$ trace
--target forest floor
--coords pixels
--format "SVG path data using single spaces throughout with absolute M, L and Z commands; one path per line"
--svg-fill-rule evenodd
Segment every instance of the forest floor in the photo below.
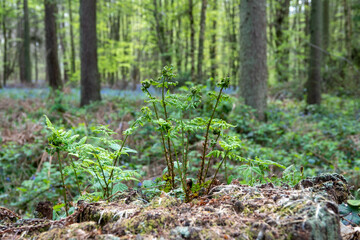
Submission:
M 132 183 L 128 184 L 129 189 L 107 201 L 77 201 L 74 195 L 74 182 L 68 182 L 73 210 L 69 218 L 59 213 L 64 209 L 48 210 L 49 204 L 41 200 L 48 199 L 54 202 L 61 202 L 59 180 L 55 167 L 50 169 L 51 159 L 44 149 L 48 144 L 44 127 L 43 114 L 49 115 L 55 123 L 82 135 L 95 124 L 107 125 L 119 134 L 113 137 L 121 139 L 121 134 L 135 117 L 144 100 L 140 92 L 108 90 L 102 91 L 107 100 L 84 109 L 75 107 L 79 97 L 75 90 L 68 90 L 61 101 L 51 98 L 47 89 L 5 89 L 0 92 L 0 161 L 0 206 L 0 236 L 5 239 L 35 238 L 40 239 L 244 239 L 335 239 L 339 236 L 346 240 L 360 239 L 359 222 L 360 206 L 350 206 L 346 201 L 353 198 L 349 191 L 354 184 L 356 190 L 360 184 L 357 163 L 360 158 L 360 143 L 358 139 L 359 122 L 355 103 L 338 98 L 327 98 L 322 113 L 306 116 L 301 111 L 301 104 L 291 100 L 273 101 L 269 107 L 269 121 L 265 124 L 256 122 L 248 111 L 236 102 L 222 107 L 221 113 L 238 126 L 233 130 L 244 140 L 241 155 L 252 158 L 257 156 L 284 164 L 297 164 L 289 176 L 281 176 L 278 169 L 268 169 L 266 180 L 250 185 L 244 184 L 248 180 L 237 169 L 238 163 L 229 161 L 229 174 L 233 175 L 232 181 L 225 183 L 224 174 L 218 175 L 221 183 L 208 194 L 199 197 L 187 204 L 167 193 L 159 191 L 151 199 L 147 195 L 149 191 Z M 151 135 L 146 128 L 138 135 L 130 138 L 129 145 L 141 152 L 147 152 L 149 156 L 143 159 L 133 155 L 126 167 L 138 170 L 146 180 L 161 175 L 165 165 L 159 155 L 159 151 L 149 146 L 156 146 L 152 139 L 143 138 Z M 51 212 L 54 220 L 36 219 L 32 212 L 39 206 L 44 208 L 44 214 Z M 302 174 L 316 177 L 295 185 L 303 178 Z M 328 175 L 322 173 L 331 171 L 341 173 L 348 181 L 336 174 Z M 272 175 L 280 175 L 274 183 L 269 180 Z M 304 174 L 299 172 L 300 165 L 305 167 Z M 193 152 L 197 151 L 195 142 Z M 354 107 L 354 112 L 348 107 Z
M 303 180 L 293 188 L 287 186 L 277 187 L 272 184 L 266 184 L 256 187 L 244 186 L 235 181 L 229 185 L 219 185 L 214 187 L 208 195 L 202 196 L 189 203 L 185 203 L 164 193 L 147 203 L 140 191 L 131 190 L 116 196 L 112 201 L 108 202 L 87 203 L 82 201 L 78 202 L 75 212 L 68 217 L 57 221 L 42 219 L 21 219 L 17 214 L 5 209 L 0 209 L 0 236 L 4 239 L 20 239 L 24 238 L 33 239 L 275 239 L 335 239 L 354 240 L 360 238 L 360 231 L 358 227 L 346 226 L 340 221 L 338 205 L 347 200 L 349 193 L 347 182 L 342 176 L 335 174 L 327 174 L 317 177 Z M 46 213 L 51 207 L 43 204 L 43 208 L 38 210 Z

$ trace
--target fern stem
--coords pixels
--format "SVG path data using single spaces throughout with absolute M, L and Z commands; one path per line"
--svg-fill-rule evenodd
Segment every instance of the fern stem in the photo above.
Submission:
M 203 150 L 201 162 L 201 165 L 198 176 L 198 183 L 201 184 L 203 183 L 203 175 L 205 160 L 206 153 L 207 147 L 207 142 L 208 140 L 210 127 L 217 107 L 219 103 L 222 92 L 224 88 L 224 86 L 222 86 L 218 95 L 215 106 L 214 106 L 211 117 L 207 125 Z
M 76 178 L 76 181 L 78 189 L 80 195 L 82 195 L 81 193 L 79 180 L 78 177 L 75 166 L 73 159 L 70 157 L 70 162 L 71 160 L 73 170 Z
M 209 158 L 206 169 L 204 176 L 204 181 L 207 175 L 208 171 L 211 161 L 213 158 L 211 158 L 213 157 Z M 211 151 L 213 151 L 220 136 L 220 134 L 219 134 L 216 139 L 215 142 L 214 147 L 213 145 Z
M 99 158 L 97 154 L 94 154 L 96 159 L 97 159 L 99 165 L 104 179 L 105 187 L 104 192 L 105 190 L 104 195 L 105 197 L 109 197 L 110 195 L 109 191 L 109 187 L 108 183 L 109 184 L 106 180 L 106 177 L 101 163 Z
M 65 205 L 66 216 L 70 215 L 68 213 L 67 198 L 66 193 L 66 189 L 64 181 L 63 171 L 62 164 L 60 156 L 59 149 L 56 149 L 60 168 L 61 177 L 63 188 L 63 194 Z
M 182 119 L 181 121 L 181 131 L 182 137 L 181 135 L 182 145 L 183 150 L 182 153 L 183 157 L 182 158 L 183 162 L 182 160 L 183 166 L 183 172 L 185 175 L 185 179 L 186 177 L 186 167 L 187 169 L 186 161 L 186 157 L 185 159 L 186 153 L 185 139 L 184 132 L 184 125 Z
M 209 192 L 211 187 L 214 181 L 215 180 L 219 170 L 220 169 L 228 154 L 228 151 L 227 151 L 224 156 L 224 157 L 221 162 L 219 166 L 216 171 L 214 176 L 208 187 L 207 192 L 208 194 Z
M 188 193 L 188 191 L 186 189 L 186 185 L 185 181 L 184 174 L 181 170 L 178 157 L 177 153 L 176 146 L 171 139 L 172 144 L 174 147 L 175 155 L 178 167 L 178 171 L 180 176 L 181 181 L 184 193 L 185 193 L 185 198 L 186 202 L 187 202 L 189 198 Z
M 123 149 L 129 135 L 126 135 L 123 141 L 122 140 L 122 144 L 116 155 L 116 156 L 113 162 L 113 167 L 115 167 L 121 155 L 121 152 Z M 113 175 L 114 169 L 112 169 L 108 180 L 108 185 L 112 179 Z M 129 127 L 132 128 L 135 126 L 136 122 L 136 121 Z M 111 186 L 111 192 L 113 188 L 113 183 Z
M 170 139 L 170 138 L 171 137 L 167 136 L 168 147 L 169 151 L 169 160 L 171 168 L 169 169 L 171 176 L 171 181 L 172 187 L 174 190 L 175 186 L 175 181 L 174 164 L 172 158 Z M 165 98 L 165 77 L 163 77 L 162 94 L 162 104 L 164 111 L 165 120 L 166 122 L 168 121 L 168 117 L 167 112 Z M 167 135 L 169 132 L 169 130 L 167 130 Z
M 171 168 L 170 161 L 170 160 L 168 156 L 167 149 L 165 143 L 165 139 L 163 131 L 159 131 L 161 132 L 161 138 L 164 151 L 165 158 L 167 165 L 169 172 Z M 159 117 L 157 109 L 155 104 L 153 101 L 153 106 L 157 120 L 159 120 Z M 150 93 L 147 89 L 146 90 L 148 94 L 150 99 L 155 99 Z

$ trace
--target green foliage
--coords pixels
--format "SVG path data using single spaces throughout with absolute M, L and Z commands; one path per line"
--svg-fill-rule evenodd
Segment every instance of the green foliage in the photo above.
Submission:
M 175 76 L 173 72 L 173 68 L 165 66 L 161 76 L 156 80 L 146 80 L 142 81 L 142 89 L 149 99 L 146 102 L 152 105 L 154 113 L 153 115 L 147 107 L 146 112 L 147 119 L 160 134 L 158 141 L 161 143 L 165 160 L 167 166 L 164 171 L 164 175 L 166 175 L 166 189 L 176 190 L 176 179 L 180 182 L 186 201 L 191 201 L 190 192 L 186 184 L 188 172 L 195 159 L 189 158 L 189 139 L 191 135 L 205 134 L 201 139 L 203 141 L 202 154 L 200 157 L 200 167 L 198 170 L 198 179 L 195 185 L 200 189 L 206 185 L 208 192 L 219 170 L 223 163 L 225 163 L 225 177 L 227 180 L 227 174 L 226 159 L 237 160 L 239 159 L 244 160 L 234 151 L 241 147 L 240 141 L 237 137 L 228 135 L 226 131 L 234 126 L 221 119 L 215 118 L 216 108 L 223 102 L 230 98 L 222 91 L 229 87 L 230 80 L 228 77 L 221 79 L 218 84 L 219 92 L 209 91 L 204 94 L 208 97 L 206 104 L 211 108 L 206 110 L 211 113 L 211 117 L 201 116 L 196 116 L 197 109 L 205 106 L 200 103 L 202 103 L 202 86 L 194 86 L 192 87 L 182 86 L 179 91 L 187 91 L 187 94 L 170 94 L 170 86 L 176 86 L 177 83 L 172 81 Z M 205 178 L 207 175 L 213 159 L 221 159 L 212 180 L 206 183 Z M 149 91 L 150 86 L 161 89 L 161 97 L 154 97 Z M 262 162 L 259 160 L 255 163 L 262 166 L 268 165 L 274 162 Z M 218 142 L 221 148 L 215 149 Z
M 91 187 L 94 192 L 89 194 L 91 196 L 83 196 L 82 199 L 88 199 L 97 200 L 99 195 L 95 192 L 102 192 L 102 197 L 107 198 L 119 191 L 123 191 L 128 188 L 121 182 L 134 180 L 137 181 L 138 173 L 130 170 L 123 170 L 122 167 L 116 166 L 117 159 L 122 155 L 129 155 L 129 153 L 136 153 L 136 151 L 124 146 L 124 142 L 118 140 L 114 140 L 109 137 L 116 133 L 106 126 L 100 126 L 91 130 L 98 136 L 90 137 L 92 143 L 87 143 L 87 137 L 84 137 L 77 141 L 80 135 L 73 135 L 71 130 L 67 131 L 55 128 L 47 117 L 45 117 L 47 127 L 52 133 L 49 138 L 49 143 L 50 149 L 48 150 L 50 154 L 58 153 L 58 157 L 60 151 L 68 154 L 71 164 L 63 169 L 60 169 L 61 174 L 68 175 L 73 172 L 76 178 L 79 194 L 81 193 L 79 178 L 77 175 L 87 173 L 90 177 Z M 137 119 L 131 128 L 125 131 L 124 135 L 127 136 L 132 132 L 135 125 L 141 123 L 141 119 Z M 60 158 L 58 163 L 61 163 Z
M 360 206 L 360 201 L 358 200 L 348 200 L 347 204 L 345 203 L 341 203 L 343 204 L 339 205 L 339 211 L 340 215 L 343 219 L 343 221 L 342 221 L 344 225 L 350 225 L 356 226 L 360 225 L 360 218 L 359 213 L 360 215 L 360 209 L 359 204 Z
M 206 160 L 211 159 L 207 177 L 202 185 L 197 183 L 203 149 L 202 142 L 206 132 L 206 125 L 210 120 L 217 93 L 208 95 L 207 88 L 190 82 L 177 89 L 172 86 L 164 93 L 169 120 L 165 120 L 160 87 L 155 92 L 150 85 L 149 91 L 155 99 L 148 99 L 147 107 L 141 107 L 144 98 L 135 92 L 105 90 L 104 101 L 82 109 L 76 108 L 78 97 L 76 91 L 63 94 L 61 103 L 66 112 L 50 111 L 53 102 L 47 100 L 48 94 L 45 90 L 32 89 L 28 90 L 16 89 L 0 90 L 0 98 L 6 102 L 2 106 L 10 106 L 2 111 L 0 165 L 0 201 L 4 206 L 13 207 L 31 217 L 30 212 L 39 199 L 46 198 L 54 203 L 59 201 L 63 189 L 55 148 L 64 149 L 59 153 L 63 163 L 64 184 L 71 202 L 81 199 L 88 201 L 97 201 L 104 198 L 104 190 L 100 184 L 105 185 L 105 179 L 109 179 L 113 165 L 119 167 L 127 174 L 119 177 L 126 179 L 134 177 L 126 173 L 126 169 L 136 170 L 145 178 L 159 175 L 158 179 L 145 180 L 139 189 L 148 200 L 164 191 L 169 191 L 174 195 L 186 199 L 179 170 L 186 168 L 186 180 L 193 179 L 192 192 L 194 197 L 207 190 L 217 169 L 220 182 L 230 182 L 236 179 L 242 184 L 255 184 L 271 182 L 277 185 L 287 184 L 294 185 L 300 180 L 306 177 L 332 171 L 346 175 L 356 190 L 359 186 L 358 177 L 360 160 L 358 140 L 358 99 L 324 94 L 323 106 L 319 108 L 317 113 L 303 114 L 305 103 L 297 99 L 269 100 L 268 119 L 266 123 L 257 121 L 252 110 L 233 97 L 219 103 L 210 126 Z M 32 137 L 22 143 L 17 142 L 17 133 L 25 134 L 26 125 L 37 124 L 45 112 L 49 117 L 56 132 L 40 130 L 31 132 Z M 161 138 L 161 131 L 167 137 L 171 138 L 172 153 L 175 176 L 175 189 L 172 189 L 170 176 L 167 172 Z M 133 181 L 129 182 L 119 179 L 110 184 L 110 195 L 134 185 Z M 52 158 L 42 160 L 46 133 L 52 142 L 47 149 L 56 155 Z M 120 138 L 126 141 L 115 165 L 112 163 L 114 154 L 120 150 L 124 142 L 113 138 L 119 138 L 118 132 L 128 128 Z M 64 206 L 59 205 L 55 217 L 60 218 L 63 214 Z M 160 117 L 158 121 L 152 103 L 155 103 Z M 184 158 L 183 146 L 185 146 L 186 165 L 182 162 Z M 230 149 L 224 161 L 225 148 Z M 81 154 L 82 160 L 71 154 Z M 109 125 L 99 128 L 99 123 Z M 101 167 L 106 170 L 103 178 Z M 182 132 L 184 132 L 184 143 L 182 143 Z M 80 192 L 78 188 L 77 177 L 80 184 Z M 80 140 L 86 141 L 77 146 Z M 92 145 L 81 148 L 80 145 Z M 357 191 L 354 197 L 359 198 Z M 14 139 L 10 142 L 9 135 Z M 136 149 L 136 153 L 129 149 Z M 285 170 L 280 166 L 287 166 Z M 113 173 L 115 179 L 118 175 Z M 114 97 L 118 95 L 126 97 Z M 159 176 L 164 171 L 163 176 Z

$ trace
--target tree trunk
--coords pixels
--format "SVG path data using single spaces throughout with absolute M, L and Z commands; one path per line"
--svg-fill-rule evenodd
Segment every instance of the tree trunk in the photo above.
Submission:
M 24 18 L 22 14 L 20 13 L 22 12 L 21 9 L 22 7 L 21 0 L 18 0 L 17 3 L 17 35 L 16 33 L 17 37 L 18 41 L 17 42 L 18 56 L 19 76 L 21 84 L 26 82 L 25 70 L 24 51 L 24 33 L 23 29 L 24 23 Z
M 69 22 L 70 32 L 70 38 L 71 54 L 71 58 L 70 62 L 71 68 L 71 72 L 72 74 L 75 73 L 76 69 L 75 60 L 75 47 L 74 40 L 73 25 L 72 8 L 71 1 L 73 0 L 68 0 L 69 10 L 69 16 L 70 24 Z
M 206 16 L 207 0 L 202 0 L 201 12 L 200 23 L 199 43 L 198 52 L 198 60 L 197 71 L 198 81 L 201 82 L 203 77 L 202 67 L 204 55 L 204 48 L 205 36 L 206 20 Z
M 39 36 L 39 23 L 38 16 L 36 15 L 34 15 L 34 20 L 35 24 L 33 25 L 34 31 L 33 33 L 35 37 L 33 44 L 34 44 L 34 54 L 33 58 L 34 62 L 35 78 L 35 83 L 38 83 L 39 77 L 39 51 L 39 47 L 41 43 L 41 39 Z
M 8 48 L 7 50 L 8 42 L 7 34 L 6 19 L 6 14 L 3 14 L 2 19 L 2 26 L 4 43 L 3 48 L 3 85 L 5 88 L 8 74 L 8 66 L 9 66 L 7 54 L 8 54 Z M 3 0 L 2 3 L 2 7 L 5 12 L 6 7 L 6 3 L 5 0 Z M 0 88 L 2 88 L 1 82 L 0 84 Z
M 227 5 L 227 13 L 229 24 L 228 31 L 228 35 L 230 47 L 230 51 L 229 66 L 231 74 L 231 77 L 236 78 L 238 69 L 238 58 L 236 54 L 238 42 L 237 42 L 235 22 L 235 14 L 236 16 L 235 10 L 235 6 L 234 1 L 231 1 L 227 4 L 225 4 L 225 9 Z
M 240 80 L 242 95 L 244 98 L 246 104 L 256 109 L 258 119 L 265 120 L 265 115 L 267 96 L 267 79 L 268 75 L 267 68 L 267 58 L 266 23 L 266 0 L 242 0 L 240 6 L 240 51 L 241 67 Z
M 57 12 L 56 3 L 51 0 L 45 0 L 45 24 L 46 46 L 46 63 L 47 75 L 49 82 L 49 84 L 52 90 L 62 89 L 62 84 L 58 56 L 57 32 L 56 29 L 56 16 Z
M 352 27 L 351 10 L 348 0 L 343 0 L 344 13 L 345 19 L 345 40 L 347 53 L 347 57 L 350 59 L 351 59 L 352 51 L 352 46 L 351 42 L 352 36 Z
M 307 104 L 312 105 L 310 104 L 315 104 L 320 105 L 321 101 L 321 85 L 322 79 L 321 73 L 322 59 L 322 55 L 321 50 L 322 46 L 321 41 L 322 43 L 322 0 L 312 0 L 311 3 L 310 29 L 310 38 L 311 36 L 310 49 L 309 68 L 308 72 L 307 93 Z
M 188 70 L 188 68 L 189 54 L 190 50 L 189 52 L 189 39 L 186 33 L 185 42 L 185 57 L 184 70 L 187 74 Z
M 65 83 L 68 82 L 69 78 L 69 70 L 67 56 L 66 45 L 67 47 L 66 40 L 66 33 L 65 29 L 66 29 L 65 25 L 64 18 L 63 19 L 65 12 L 65 7 L 63 7 L 62 6 L 60 15 L 62 19 L 59 24 L 60 33 L 59 34 L 60 44 L 62 52 L 63 71 L 63 78 Z
M 330 39 L 330 1 L 328 0 L 323 0 L 323 49 L 326 50 L 327 50 L 329 45 Z
M 163 17 L 164 13 L 163 12 L 167 10 L 165 6 L 162 13 L 159 13 L 159 8 L 160 10 L 162 9 L 161 2 L 161 0 L 159 6 L 158 4 L 158 0 L 153 0 L 154 9 L 153 11 L 156 27 L 157 38 L 159 50 L 160 50 L 162 66 L 163 66 L 171 64 L 171 55 L 169 52 L 169 48 L 167 40 L 167 37 L 165 36 L 166 28 L 166 23 Z
M 97 46 L 96 23 L 96 0 L 80 0 L 80 40 L 81 44 L 80 48 L 81 56 L 81 101 L 80 105 L 83 106 L 90 104 L 93 101 L 101 101 L 100 88 L 100 82 L 98 68 Z
M 190 23 L 190 49 L 191 67 L 191 79 L 192 81 L 195 80 L 195 75 L 194 77 L 195 71 L 195 31 L 194 26 L 193 7 L 193 0 L 189 0 L 189 7 L 188 11 Z
M 23 79 L 24 82 L 29 84 L 31 81 L 32 74 L 31 73 L 31 68 L 30 49 L 30 35 L 29 18 L 28 1 L 26 0 L 23 1 L 24 21 L 24 38 L 23 42 L 24 58 L 24 64 L 25 76 L 24 74 L 25 79 Z
M 309 0 L 305 0 L 304 3 L 305 11 L 304 9 L 305 17 L 305 32 L 306 36 L 310 34 L 310 16 L 309 12 L 310 14 L 309 8 L 310 10 Z
M 117 14 L 109 14 L 109 26 L 110 30 L 109 39 L 113 40 L 115 42 L 113 43 L 118 43 L 120 40 L 120 12 L 119 10 L 115 13 Z M 111 69 L 109 73 L 108 81 L 110 86 L 113 87 L 117 79 L 116 78 L 116 74 L 117 70 L 113 69 Z M 116 59 L 117 57 L 117 53 L 113 53 L 113 58 Z M 111 4 L 109 4 L 109 9 L 111 6 Z M 132 68 L 133 70 L 133 66 L 134 66 L 133 64 Z M 110 13 L 110 8 L 109 11 Z
M 287 82 L 289 77 L 289 48 L 284 46 L 289 44 L 288 42 L 289 40 L 287 31 L 289 27 L 289 16 L 290 0 L 281 0 L 277 1 L 275 21 L 275 25 L 276 41 L 275 40 L 276 48 L 276 59 L 277 57 L 276 66 L 276 70 L 279 82 Z
M 214 19 L 212 21 L 212 32 L 211 39 L 210 52 L 211 70 L 211 78 L 215 81 L 217 65 L 216 58 L 216 53 L 217 35 L 217 14 Z M 212 9 L 216 15 L 217 11 L 217 0 L 213 0 L 212 4 L 213 4 Z
M 179 17 L 178 20 L 178 28 L 176 32 L 176 46 L 177 44 L 175 51 L 176 49 L 176 61 L 177 71 L 181 73 L 182 71 L 182 51 L 183 47 L 182 47 L 181 30 L 182 26 L 181 17 Z

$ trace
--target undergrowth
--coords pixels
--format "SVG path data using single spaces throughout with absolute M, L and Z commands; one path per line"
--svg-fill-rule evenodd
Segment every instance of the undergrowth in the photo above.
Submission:
M 206 193 L 215 178 L 228 184 L 236 180 L 244 184 L 258 184 L 268 182 L 293 185 L 303 178 L 325 172 L 337 172 L 345 175 L 357 189 L 360 184 L 359 173 L 360 154 L 359 135 L 359 108 L 356 100 L 325 95 L 322 107 L 312 114 L 304 115 L 305 102 L 295 99 L 273 100 L 269 102 L 266 123 L 257 121 L 252 110 L 244 105 L 233 95 L 228 96 L 221 94 L 221 82 L 216 92 L 209 92 L 207 88 L 188 83 L 178 88 L 172 86 L 175 78 L 170 68 L 166 68 L 160 78 L 143 82 L 143 88 L 148 100 L 144 103 L 144 96 L 137 92 L 128 97 L 105 96 L 104 101 L 79 109 L 73 92 L 61 93 L 57 108 L 52 97 L 44 104 L 43 97 L 27 97 L 29 93 L 18 89 L 11 97 L 0 90 L 0 112 L 2 121 L 0 125 L 0 202 L 30 216 L 36 202 L 45 197 L 54 203 L 57 218 L 62 216 L 66 206 L 70 214 L 73 210 L 73 202 L 81 199 L 92 201 L 111 198 L 130 187 L 138 188 L 149 198 L 166 191 L 188 201 L 197 196 Z M 49 119 L 47 126 L 42 115 L 47 115 Z M 145 88 L 149 85 L 151 90 L 148 94 Z M 67 204 L 63 203 L 66 192 Z M 49 132 L 46 126 L 54 127 Z M 60 169 L 59 160 L 64 164 Z M 135 178 L 141 182 L 129 180 Z M 56 144 L 55 139 L 62 141 Z M 222 83 L 226 85 L 226 77 Z M 287 167 L 284 171 L 282 165 Z

